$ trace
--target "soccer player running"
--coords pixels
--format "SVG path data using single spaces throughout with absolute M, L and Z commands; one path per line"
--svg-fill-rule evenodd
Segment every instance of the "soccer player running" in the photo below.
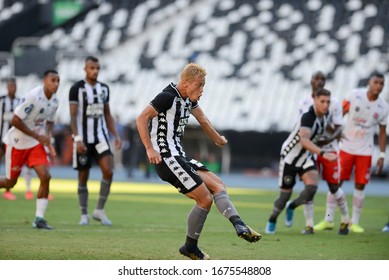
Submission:
M 303 114 L 286 140 L 283 144 L 281 150 L 281 155 L 279 175 L 280 196 L 275 200 L 272 212 L 267 223 L 265 231 L 268 234 L 274 234 L 276 229 L 276 224 L 278 216 L 287 204 L 287 210 L 285 222 L 286 226 L 291 226 L 293 222 L 293 218 L 294 208 L 312 201 L 317 190 L 318 182 L 318 171 L 315 159 L 314 154 L 322 156 L 325 160 L 332 161 L 337 161 L 337 155 L 322 149 L 316 144 L 318 140 L 323 134 L 329 124 L 330 118 L 329 108 L 330 106 L 330 92 L 324 88 L 320 88 L 314 93 L 313 104 L 309 109 L 309 111 Z M 296 175 L 299 175 L 304 184 L 304 189 L 296 199 L 289 201 L 294 186 L 296 182 Z M 313 232 L 313 220 L 312 225 L 304 229 L 303 233 Z
M 1 141 L 0 150 L 0 159 L 4 156 L 5 150 L 3 139 L 7 132 L 12 126 L 10 122 L 12 118 L 14 110 L 19 103 L 20 99 L 16 97 L 17 84 L 16 83 L 16 78 L 12 77 L 7 79 L 7 95 L 0 96 L 0 137 Z M 24 174 L 26 185 L 25 199 L 30 200 L 34 199 L 34 196 L 31 190 L 31 178 L 32 176 L 30 168 L 26 168 Z M 6 200 L 16 200 L 16 196 L 9 190 L 11 189 L 6 189 L 2 197 Z
M 70 125 L 72 130 L 74 143 L 73 162 L 73 168 L 78 170 L 78 194 L 81 213 L 80 225 L 89 225 L 88 202 L 88 192 L 87 183 L 91 166 L 92 160 L 95 159 L 101 170 L 102 174 L 99 197 L 96 207 L 92 214 L 92 218 L 101 222 L 102 225 L 111 226 L 112 222 L 107 217 L 104 208 L 109 195 L 113 176 L 113 157 L 109 143 L 109 136 L 108 129 L 113 135 L 116 150 L 121 148 L 121 140 L 116 129 L 114 120 L 110 111 L 109 100 L 110 94 L 109 87 L 105 84 L 97 80 L 100 69 L 99 61 L 96 57 L 88 56 L 85 61 L 85 65 L 84 69 L 86 74 L 85 79 L 76 82 L 71 88 L 69 94 L 70 118 Z
M 316 159 L 319 172 L 321 172 L 322 179 L 326 181 L 328 185 L 329 191 L 327 195 L 327 208 L 331 208 L 335 209 L 338 205 L 341 215 L 341 223 L 338 233 L 344 235 L 348 235 L 348 225 L 350 220 L 346 198 L 344 191 L 340 188 L 339 157 L 337 161 L 330 161 L 318 155 Z M 342 129 L 342 107 L 336 98 L 331 97 L 331 100 L 329 110 L 330 125 L 323 135 L 318 139 L 317 144 L 322 147 L 322 150 L 327 152 L 337 154 L 339 149 L 338 147 L 337 140 L 340 137 Z M 305 97 L 300 104 L 299 109 L 300 115 L 308 111 L 313 102 L 314 95 L 317 90 L 324 87 L 326 82 L 326 77 L 324 73 L 320 71 L 316 71 L 311 78 L 311 95 Z M 313 225 L 313 208 L 314 206 L 313 201 L 308 201 L 304 206 L 304 212 L 306 219 L 307 234 L 314 233 L 310 229 Z M 333 211 L 332 216 L 328 212 L 325 216 L 325 220 L 312 228 L 315 230 L 321 230 L 325 228 L 333 228 Z
M 221 179 L 211 172 L 201 163 L 188 157 L 184 151 L 181 143 L 185 128 L 191 113 L 196 118 L 203 130 L 218 147 L 224 146 L 227 142 L 226 138 L 217 132 L 203 112 L 199 105 L 199 100 L 202 95 L 205 83 L 206 70 L 197 64 L 189 62 L 182 71 L 177 85 L 171 83 L 156 96 L 137 118 L 137 125 L 140 136 L 145 148 L 150 163 L 155 165 L 157 173 L 161 179 L 170 183 L 181 193 L 197 202 L 189 213 L 187 223 L 187 235 L 185 244 L 178 250 L 181 254 L 191 259 L 199 260 L 210 259 L 209 255 L 198 248 L 198 240 L 200 235 L 213 201 L 220 213 L 232 223 L 238 236 L 250 242 L 256 242 L 262 237 L 242 221 L 227 193 L 225 185 Z
M 379 129 L 378 142 L 380 151 L 380 155 L 377 161 L 377 175 L 381 172 L 384 165 L 386 142 L 386 127 L 389 109 L 389 105 L 379 96 L 383 89 L 384 85 L 384 76 L 380 73 L 375 72 L 370 76 L 367 88 L 359 88 L 352 90 L 348 96 L 343 100 L 342 104 L 345 121 L 342 137 L 340 141 L 340 154 L 341 172 L 340 177 L 341 183 L 345 180 L 349 180 L 354 166 L 355 168 L 355 188 L 353 196 L 353 201 L 352 216 L 350 230 L 356 233 L 361 233 L 365 230 L 359 225 L 359 221 L 363 206 L 365 194 L 364 189 L 370 178 L 370 172 L 374 142 L 374 135 L 377 125 Z M 327 204 L 326 214 L 334 216 L 334 209 Z
M 6 165 L 6 178 L 0 178 L 0 188 L 12 188 L 16 184 L 24 164 L 34 169 L 40 181 L 36 202 L 36 210 L 35 219 L 32 224 L 33 228 L 46 229 L 53 229 L 47 223 L 44 217 L 48 205 L 49 185 L 51 177 L 49 170 L 49 163 L 45 147 L 48 147 L 52 155 L 55 156 L 55 151 L 50 142 L 54 123 L 54 119 L 58 106 L 59 102 L 55 94 L 59 86 L 60 80 L 58 72 L 54 70 L 48 70 L 44 73 L 43 82 L 43 86 L 39 86 L 30 91 L 15 109 L 11 121 L 12 128 L 7 133 L 4 139 L 6 147 L 6 153 L 5 157 Z

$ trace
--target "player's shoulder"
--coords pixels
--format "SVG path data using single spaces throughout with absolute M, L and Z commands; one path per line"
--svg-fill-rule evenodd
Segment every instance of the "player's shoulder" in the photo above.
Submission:
M 331 96 L 331 103 L 338 104 L 340 104 L 340 102 L 338 98 Z
M 306 112 L 305 111 L 302 115 L 302 118 L 308 119 L 307 118 L 313 119 L 311 118 L 315 119 L 316 118 L 315 109 L 314 111 L 314 106 L 312 105 L 310 105 Z
M 44 94 L 43 90 L 43 86 L 38 86 L 36 87 L 31 90 L 30 91 L 26 96 L 26 99 L 35 99 L 40 98 L 38 97 Z
M 84 87 L 85 83 L 85 82 L 84 80 L 80 80 L 74 83 L 73 84 L 71 87 L 71 89 L 77 89 L 83 87 Z
M 109 88 L 108 84 L 100 81 L 97 82 L 103 87 Z
M 166 98 L 169 99 L 173 99 L 180 96 L 178 90 L 173 83 L 171 83 L 162 90 L 158 95 L 160 97 Z
M 389 103 L 381 96 L 380 95 L 378 99 L 380 103 L 380 106 L 382 106 L 386 112 L 389 112 Z
M 367 87 L 358 87 L 360 88 L 356 88 L 352 89 L 349 96 L 352 97 L 359 98 L 365 94 L 367 94 L 367 89 L 368 91 Z

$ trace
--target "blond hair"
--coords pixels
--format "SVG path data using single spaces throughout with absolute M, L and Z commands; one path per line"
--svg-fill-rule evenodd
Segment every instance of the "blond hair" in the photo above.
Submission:
M 191 82 L 197 77 L 205 77 L 207 73 L 206 72 L 205 68 L 195 63 L 188 63 L 183 70 L 180 75 L 180 82 L 184 80 Z

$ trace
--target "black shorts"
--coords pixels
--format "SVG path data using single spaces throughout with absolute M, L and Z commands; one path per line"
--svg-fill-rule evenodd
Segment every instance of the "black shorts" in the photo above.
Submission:
M 201 170 L 208 171 L 208 169 L 201 163 L 195 160 L 180 156 L 173 156 L 171 157 L 162 158 L 162 162 L 155 166 L 156 171 L 160 178 L 164 181 L 168 182 L 178 189 L 179 192 L 185 194 L 191 192 L 204 182 L 196 171 Z
M 99 152 L 99 150 L 95 146 L 100 144 L 99 143 L 95 144 L 86 144 L 87 149 L 87 153 L 85 154 L 79 154 L 77 151 L 77 147 L 76 143 L 74 143 L 73 148 L 73 168 L 77 170 L 88 169 L 90 169 L 92 165 L 92 159 L 95 159 L 97 163 L 101 158 L 102 158 L 107 155 L 112 155 L 112 153 L 110 149 L 109 145 L 107 142 L 108 148 L 108 149 Z
M 280 188 L 285 189 L 292 189 L 296 183 L 296 176 L 299 175 L 300 179 L 302 175 L 311 170 L 317 170 L 317 165 L 314 159 L 308 159 L 306 163 L 303 166 L 299 167 L 285 163 L 283 159 L 281 159 L 279 169 L 279 184 Z

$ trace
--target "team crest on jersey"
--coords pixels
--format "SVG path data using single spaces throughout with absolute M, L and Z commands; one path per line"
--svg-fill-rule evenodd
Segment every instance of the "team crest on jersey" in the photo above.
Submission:
M 376 120 L 379 118 L 379 114 L 376 112 L 373 114 L 373 118 Z

